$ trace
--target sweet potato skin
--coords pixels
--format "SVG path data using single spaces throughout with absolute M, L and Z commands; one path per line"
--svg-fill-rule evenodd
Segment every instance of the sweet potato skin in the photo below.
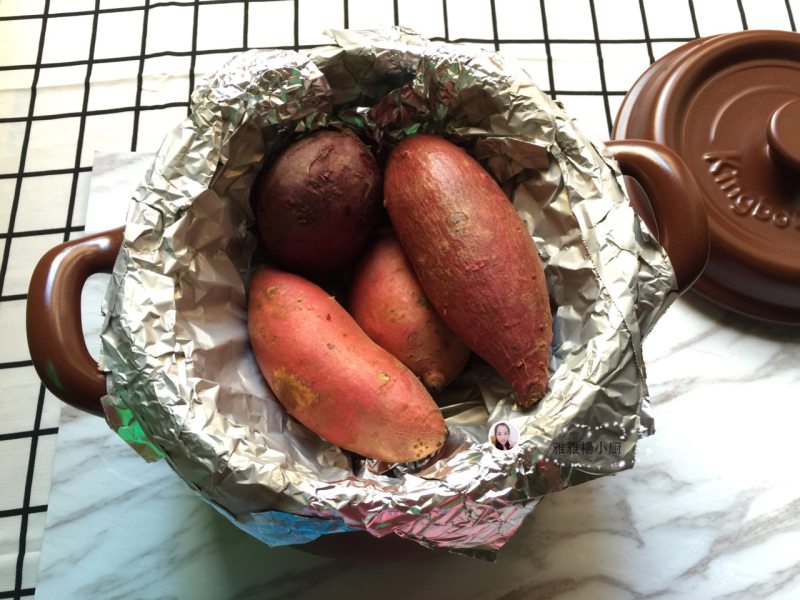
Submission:
M 369 458 L 392 463 L 415 461 L 430 455 L 443 445 L 447 432 L 441 412 L 421 382 L 397 359 L 374 343 L 361 329 L 343 307 L 319 287 L 300 276 L 263 266 L 252 276 L 248 297 L 248 324 L 251 346 L 262 373 L 277 398 L 291 415 L 321 437 L 342 448 Z
M 289 145 L 258 180 L 254 195 L 256 220 L 261 240 L 271 262 L 285 269 L 320 280 L 333 277 L 354 261 L 376 224 L 381 212 L 382 179 L 376 160 L 364 143 L 352 132 L 334 130 L 321 130 L 308 135 Z
M 398 238 L 410 260 L 421 284 L 432 304 L 457 336 L 498 371 L 516 391 L 518 403 L 524 408 L 534 404 L 546 394 L 549 374 L 549 351 L 552 341 L 552 320 L 543 266 L 527 229 L 511 203 L 491 176 L 465 151 L 442 137 L 422 134 L 404 138 L 390 154 L 384 174 L 384 202 Z
M 394 236 L 384 236 L 368 249 L 355 271 L 349 302 L 349 312 L 371 339 L 398 358 L 421 379 L 427 388 L 436 391 L 442 390 L 461 373 L 472 352 L 450 329 L 429 302 L 402 247 Z

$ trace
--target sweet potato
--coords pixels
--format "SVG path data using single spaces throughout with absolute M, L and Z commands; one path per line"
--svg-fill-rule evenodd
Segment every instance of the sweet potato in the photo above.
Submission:
M 458 339 L 430 304 L 401 246 L 394 236 L 387 236 L 380 239 L 369 249 L 356 268 L 350 295 L 349 311 L 355 320 L 374 341 L 398 358 L 419 377 L 430 390 L 439 391 L 453 381 L 464 369 L 471 353 L 468 347 Z
M 464 150 L 441 137 L 429 135 L 415 135 L 400 142 L 391 153 L 384 175 L 384 202 L 397 235 L 430 301 L 456 335 L 500 373 L 516 391 L 519 406 L 528 407 L 540 400 L 547 390 L 549 351 L 552 340 L 552 321 L 543 266 L 525 225 L 494 179 Z
M 374 156 L 355 134 L 346 131 L 323 130 L 311 134 L 289 145 L 262 176 L 255 187 L 255 213 L 261 240 L 271 262 L 285 269 L 318 279 L 332 277 L 354 261 L 377 222 L 381 212 L 381 175 Z
M 391 463 L 415 461 L 430 455 L 442 446 L 446 438 L 446 428 L 441 412 L 419 379 L 396 358 L 373 342 L 342 307 L 321 288 L 300 276 L 264 266 L 253 275 L 248 294 L 248 327 L 252 349 L 264 377 L 277 398 L 290 414 L 319 436 L 340 447 L 366 457 Z

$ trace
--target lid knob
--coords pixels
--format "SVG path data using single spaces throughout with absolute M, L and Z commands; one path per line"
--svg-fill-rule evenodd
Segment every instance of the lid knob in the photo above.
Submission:
M 800 171 L 800 99 L 793 99 L 779 107 L 773 114 L 770 120 L 767 133 L 767 137 L 771 158 L 790 170 Z

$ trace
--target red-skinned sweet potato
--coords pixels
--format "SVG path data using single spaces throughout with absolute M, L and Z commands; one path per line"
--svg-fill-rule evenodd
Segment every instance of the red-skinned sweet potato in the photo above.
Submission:
M 339 304 L 321 288 L 300 276 L 263 266 L 251 278 L 248 300 L 248 327 L 252 349 L 264 377 L 277 398 L 290 414 L 319 436 L 340 447 L 366 457 L 391 463 L 415 461 L 430 455 L 442 446 L 446 438 L 446 428 L 441 412 L 421 382 L 396 358 L 373 342 Z
M 351 131 L 323 130 L 308 135 L 289 145 L 260 178 L 255 188 L 255 213 L 261 240 L 271 262 L 285 269 L 317 279 L 326 279 L 334 276 L 354 261 L 376 224 L 381 212 L 381 175 L 375 159 L 363 142 Z
M 457 336 L 498 371 L 515 389 L 519 405 L 527 408 L 540 400 L 547 390 L 549 351 L 552 340 L 552 320 L 543 266 L 530 236 L 513 206 L 492 177 L 464 150 L 439 136 L 415 135 L 401 141 L 391 153 L 384 175 L 384 202 L 397 235 L 430 301 Z
M 349 311 L 355 320 L 374 341 L 398 358 L 419 377 L 428 388 L 435 391 L 442 390 L 458 376 L 466 365 L 471 353 L 468 347 L 456 337 L 429 302 L 401 246 L 394 236 L 387 236 L 378 240 L 367 252 L 359 263 L 354 274 L 349 303 Z

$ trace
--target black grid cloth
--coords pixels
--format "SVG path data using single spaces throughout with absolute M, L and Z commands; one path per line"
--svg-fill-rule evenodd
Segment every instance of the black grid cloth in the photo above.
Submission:
M 46 250 L 65 240 L 83 235 L 94 152 L 156 151 L 165 134 L 186 115 L 190 93 L 199 78 L 217 68 L 232 55 L 247 48 L 308 48 L 329 42 L 322 32 L 329 28 L 370 28 L 400 23 L 432 39 L 473 43 L 518 59 L 543 90 L 558 98 L 587 134 L 606 140 L 624 93 L 649 64 L 672 49 L 696 37 L 747 29 L 766 28 L 796 31 L 800 0 L 269 0 L 245 2 L 240 0 L 1 0 L 0 5 L 0 599 L 33 596 L 43 532 L 61 405 L 39 382 L 29 357 L 24 326 L 27 288 L 34 265 Z

